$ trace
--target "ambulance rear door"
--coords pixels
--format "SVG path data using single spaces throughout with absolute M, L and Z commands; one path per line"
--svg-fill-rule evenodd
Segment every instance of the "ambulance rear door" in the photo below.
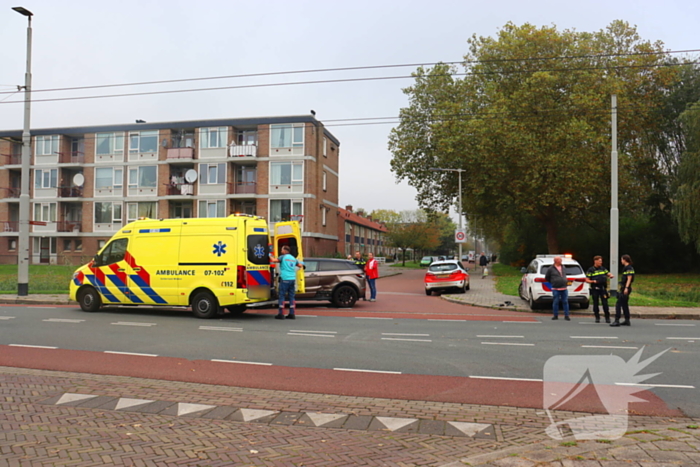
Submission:
M 269 245 L 269 232 L 266 224 L 263 220 L 250 219 L 246 219 L 245 224 L 246 246 L 244 263 L 239 263 L 238 269 L 245 269 L 238 272 L 238 278 L 245 272 L 245 285 L 247 289 L 248 298 L 254 300 L 269 300 L 271 295 L 272 276 L 270 268 Z
M 302 240 L 300 223 L 296 221 L 291 221 L 287 222 L 279 222 L 275 224 L 274 231 L 274 255 L 281 256 L 281 247 L 287 245 L 290 249 L 290 254 L 303 262 Z M 297 272 L 296 277 L 296 293 L 305 293 L 305 282 L 304 269 L 300 268 Z

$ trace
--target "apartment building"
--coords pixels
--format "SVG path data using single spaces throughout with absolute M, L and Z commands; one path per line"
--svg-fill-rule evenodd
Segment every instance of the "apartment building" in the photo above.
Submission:
M 370 216 L 366 217 L 354 212 L 353 213 L 353 206 L 349 205 L 344 208 L 337 208 L 338 222 L 338 252 L 344 255 L 354 255 L 355 251 L 360 251 L 364 255 L 371 252 L 376 256 L 388 256 L 394 254 L 394 249 L 388 246 L 386 237 L 387 229 L 384 224 L 374 221 Z
M 301 220 L 306 255 L 329 255 L 336 252 L 338 237 L 337 216 L 333 215 L 338 207 L 339 141 L 312 115 L 297 116 L 128 124 L 32 130 L 30 194 L 30 251 L 32 263 L 77 264 L 86 262 L 121 227 L 140 217 L 163 218 L 219 217 L 238 212 L 264 216 L 271 224 L 292 219 Z M 20 180 L 21 176 L 21 131 L 0 131 L 0 264 L 17 263 Z

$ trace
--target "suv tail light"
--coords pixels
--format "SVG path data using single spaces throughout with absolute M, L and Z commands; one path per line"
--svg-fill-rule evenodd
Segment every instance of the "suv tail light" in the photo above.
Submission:
M 247 288 L 246 270 L 245 266 L 241 265 L 237 266 L 237 288 Z

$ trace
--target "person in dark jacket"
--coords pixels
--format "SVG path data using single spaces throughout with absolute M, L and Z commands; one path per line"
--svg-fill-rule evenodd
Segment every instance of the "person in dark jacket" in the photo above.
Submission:
M 621 258 L 621 262 L 623 266 L 623 271 L 620 277 L 617 298 L 615 320 L 610 326 L 616 327 L 621 326 L 630 326 L 629 296 L 632 291 L 632 286 L 635 276 L 635 272 L 632 263 L 631 257 L 628 255 L 623 255 Z M 624 313 L 624 321 L 620 323 L 620 318 Z
M 569 321 L 568 282 L 564 266 L 562 264 L 562 258 L 559 256 L 555 256 L 553 260 L 554 264 L 549 268 L 545 274 L 545 281 L 549 283 L 552 290 L 553 298 L 553 316 L 552 320 L 558 320 L 559 308 L 559 304 L 561 301 L 564 310 L 565 320 Z
M 603 260 L 602 256 L 594 256 L 594 264 L 586 273 L 586 282 L 590 284 L 590 293 L 593 303 L 593 310 L 596 324 L 600 322 L 600 317 L 599 302 L 601 300 L 606 323 L 610 323 L 610 317 L 608 301 L 607 279 L 614 277 L 603 265 Z
M 364 271 L 366 262 L 362 255 L 360 251 L 356 251 L 354 260 L 353 260 L 356 266 Z
M 482 271 L 488 264 L 488 260 L 484 252 L 483 251 L 479 259 L 479 264 L 482 268 Z

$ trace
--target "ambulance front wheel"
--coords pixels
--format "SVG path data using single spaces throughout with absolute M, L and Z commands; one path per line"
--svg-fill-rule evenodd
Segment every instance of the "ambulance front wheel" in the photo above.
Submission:
M 219 306 L 217 299 L 209 292 L 203 291 L 195 295 L 192 301 L 192 309 L 196 317 L 204 319 L 212 318 L 216 316 L 218 312 Z
M 98 292 L 94 288 L 90 287 L 83 287 L 78 293 L 77 299 L 82 310 L 86 312 L 93 312 L 98 311 L 101 306 L 101 299 Z

